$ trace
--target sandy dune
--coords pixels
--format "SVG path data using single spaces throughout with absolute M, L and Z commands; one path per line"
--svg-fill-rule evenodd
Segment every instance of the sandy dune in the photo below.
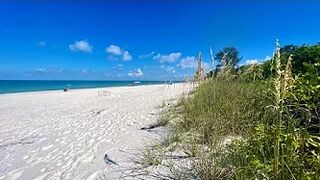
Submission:
M 127 87 L 104 88 L 112 93 L 105 96 L 99 96 L 97 92 L 102 89 L 93 89 L 73 90 L 69 92 L 54 91 L 8 94 L 0 95 L 0 179 L 118 179 L 123 175 L 121 170 L 132 167 L 132 158 L 142 147 L 159 137 L 159 133 L 140 130 L 140 128 L 148 125 L 156 120 L 159 111 L 156 107 L 161 105 L 163 101 L 178 97 L 183 93 L 190 90 L 186 84 L 176 84 L 172 85 L 158 85 Z

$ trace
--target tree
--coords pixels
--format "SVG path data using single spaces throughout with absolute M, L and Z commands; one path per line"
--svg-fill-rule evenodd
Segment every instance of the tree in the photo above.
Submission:
M 291 45 L 287 45 L 285 46 L 280 49 L 281 55 L 281 64 L 282 64 L 286 65 L 290 56 L 292 56 L 292 71 L 294 75 L 303 75 L 307 73 L 308 71 L 307 64 L 311 64 L 315 65 L 316 63 L 320 63 L 320 44 L 310 46 L 308 45 L 297 46 Z M 265 61 L 262 65 L 263 71 L 263 75 L 264 79 L 266 79 L 273 76 L 274 74 L 274 70 L 270 67 L 272 67 L 273 60 L 268 60 L 270 61 Z
M 308 70 L 305 65 L 306 64 L 311 64 L 315 65 L 316 63 L 320 63 L 320 45 L 308 46 L 305 45 L 298 48 L 292 53 L 294 62 L 293 65 L 293 72 L 296 74 L 303 74 L 308 72 Z
M 218 68 L 226 66 L 233 68 L 234 68 L 241 59 L 243 57 L 239 57 L 239 52 L 236 48 L 232 47 L 226 47 L 221 51 L 220 51 L 216 54 L 215 58 L 218 62 L 219 64 L 217 66 Z
M 307 68 L 304 65 L 305 63 L 314 64 L 320 61 L 320 45 L 314 45 L 310 46 L 308 45 L 296 46 L 292 45 L 288 45 L 281 48 L 281 62 L 282 64 L 286 64 L 289 56 L 292 55 L 293 61 L 293 73 L 297 75 L 298 74 L 304 74 L 307 72 Z

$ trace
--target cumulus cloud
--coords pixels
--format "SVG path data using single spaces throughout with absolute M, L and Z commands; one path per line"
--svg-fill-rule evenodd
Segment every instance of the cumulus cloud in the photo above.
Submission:
M 79 40 L 81 41 L 77 41 L 73 44 L 71 44 L 70 43 L 69 48 L 71 51 L 76 51 L 88 53 L 91 53 L 93 48 L 87 40 Z
M 128 51 L 124 51 L 123 54 L 123 61 L 129 61 L 133 58 L 132 57 Z
M 177 63 L 177 67 L 179 67 L 183 69 L 196 69 L 198 65 L 197 64 L 197 59 L 193 56 L 188 56 L 186 57 L 181 59 L 179 63 L 178 65 Z M 202 62 L 202 66 L 205 72 L 208 72 L 210 69 L 210 67 L 208 63 L 204 62 Z
M 123 49 L 118 46 L 114 45 L 110 45 L 110 46 L 106 48 L 106 52 L 111 56 L 108 58 L 112 59 L 116 59 L 120 58 L 124 61 L 128 61 L 132 60 L 132 55 L 127 51 Z
M 181 58 L 182 54 L 183 53 L 177 52 L 169 54 L 167 54 L 161 55 L 163 54 L 158 54 L 152 58 L 155 60 L 157 60 L 161 63 L 168 62 L 174 62 L 179 59 Z
M 248 60 L 244 63 L 247 65 L 257 64 L 262 63 L 257 59 L 250 59 L 252 60 Z
M 106 48 L 106 52 L 111 54 L 114 55 L 119 56 L 117 55 L 122 55 L 122 51 L 120 47 L 115 45 L 110 45 L 110 46 Z
M 131 77 L 138 77 L 143 76 L 143 73 L 141 69 L 139 67 L 137 70 L 128 72 L 128 75 Z
M 265 61 L 268 60 L 273 59 L 269 56 L 266 56 L 264 59 Z
M 256 64 L 260 64 L 264 61 L 269 60 L 272 58 L 269 56 L 267 56 L 263 59 L 252 59 L 246 60 L 244 64 L 240 64 L 243 65 L 249 65 Z
M 196 68 L 197 64 L 196 58 L 193 56 L 188 56 L 184 58 L 183 58 L 177 66 L 183 68 L 181 69 L 192 68 Z
M 175 74 L 175 72 L 176 72 L 174 67 L 170 66 L 166 66 L 162 65 L 159 67 L 166 72 L 168 73 Z

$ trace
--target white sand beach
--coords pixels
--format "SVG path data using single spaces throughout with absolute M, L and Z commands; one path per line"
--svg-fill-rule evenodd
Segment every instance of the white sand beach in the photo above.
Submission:
M 0 95 L 0 179 L 118 179 L 124 176 L 121 170 L 130 169 L 134 157 L 139 150 L 152 142 L 155 138 L 159 138 L 163 132 L 157 130 L 151 131 L 141 130 L 140 128 L 145 127 L 155 122 L 159 112 L 159 107 L 163 102 L 177 97 L 190 90 L 190 86 L 181 83 L 170 85 L 155 85 L 128 87 L 117 87 L 98 89 L 90 89 L 72 90 L 68 92 L 52 91 L 6 94 Z M 100 90 L 110 91 L 105 96 L 97 95 Z

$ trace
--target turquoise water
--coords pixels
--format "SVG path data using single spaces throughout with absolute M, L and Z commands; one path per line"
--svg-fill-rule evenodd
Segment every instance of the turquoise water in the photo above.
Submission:
M 134 81 L 67 81 L 69 80 L 64 81 L 40 80 L 0 80 L 0 94 L 6 93 L 27 92 L 35 91 L 56 90 L 62 90 L 66 88 L 73 89 L 91 88 L 108 87 L 125 86 L 132 85 Z M 160 81 L 140 81 L 141 83 L 137 85 L 161 84 L 165 82 Z

